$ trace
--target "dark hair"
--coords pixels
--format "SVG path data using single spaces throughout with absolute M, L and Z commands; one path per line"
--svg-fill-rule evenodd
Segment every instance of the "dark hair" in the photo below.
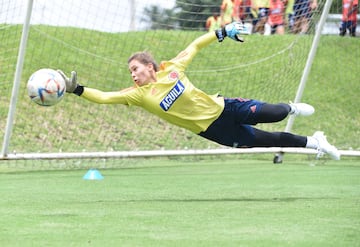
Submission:
M 153 66 L 155 71 L 157 72 L 159 69 L 159 68 L 156 62 L 150 53 L 146 52 L 136 52 L 138 53 L 134 53 L 128 60 L 128 65 L 132 60 L 136 60 L 145 65 L 151 63 Z

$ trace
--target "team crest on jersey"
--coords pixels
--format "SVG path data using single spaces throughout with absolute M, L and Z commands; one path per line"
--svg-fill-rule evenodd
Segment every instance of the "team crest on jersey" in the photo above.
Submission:
M 177 71 L 171 71 L 168 75 L 168 79 L 171 81 L 175 81 L 179 79 L 179 75 Z
M 163 99 L 160 103 L 161 108 L 165 111 L 168 111 L 170 108 L 180 96 L 181 96 L 185 89 L 185 87 L 181 81 L 179 79 L 176 84 L 174 86 L 169 92 Z

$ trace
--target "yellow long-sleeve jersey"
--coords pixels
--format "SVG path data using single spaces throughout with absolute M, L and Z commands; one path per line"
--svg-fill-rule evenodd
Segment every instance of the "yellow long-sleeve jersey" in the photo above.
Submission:
M 220 115 L 224 108 L 224 99 L 217 94 L 213 95 L 209 95 L 198 89 L 192 84 L 184 73 L 186 68 L 200 49 L 206 46 L 217 39 L 214 32 L 209 32 L 193 41 L 186 49 L 181 52 L 174 58 L 169 61 L 165 61 L 160 64 L 160 70 L 156 73 L 157 81 L 140 87 L 136 86 L 132 87 L 116 92 L 103 92 L 96 89 L 85 87 L 81 96 L 92 102 L 103 104 L 116 104 L 133 105 L 141 107 L 163 119 L 173 124 L 189 130 L 197 134 L 207 129 L 211 123 L 215 121 Z

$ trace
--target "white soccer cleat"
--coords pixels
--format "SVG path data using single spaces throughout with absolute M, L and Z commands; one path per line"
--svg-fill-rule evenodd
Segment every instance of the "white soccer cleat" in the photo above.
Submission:
M 315 111 L 314 107 L 308 104 L 304 103 L 293 103 L 289 102 L 291 103 L 289 104 L 291 108 L 290 114 L 292 114 L 296 116 L 308 116 L 312 115 Z
M 318 153 L 317 157 L 322 157 L 324 153 L 329 154 L 332 159 L 336 160 L 340 160 L 340 153 L 336 147 L 330 144 L 329 143 L 326 138 L 326 137 L 322 131 L 316 131 L 313 135 L 312 137 L 316 139 L 318 143 L 318 148 L 317 146 Z

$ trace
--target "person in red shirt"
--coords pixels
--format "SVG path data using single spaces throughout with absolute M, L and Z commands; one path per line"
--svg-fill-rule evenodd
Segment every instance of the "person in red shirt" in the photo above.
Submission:
M 267 23 L 270 25 L 271 29 L 271 34 L 281 34 L 281 35 L 285 33 L 284 22 L 285 8 L 286 0 L 270 0 L 269 16 L 268 21 Z
M 232 17 L 233 21 L 235 21 L 239 22 L 241 19 L 241 8 L 242 0 L 233 0 L 233 8 Z
M 343 0 L 342 3 L 342 20 L 340 28 L 340 36 L 345 36 L 347 30 L 349 30 L 350 35 L 354 37 L 356 36 L 357 17 L 358 1 L 359 0 Z
M 249 21 L 253 21 L 253 19 L 257 17 L 256 14 L 256 10 L 254 5 L 253 0 L 242 0 L 240 1 L 239 12 L 240 20 L 244 21 L 242 22 Z

